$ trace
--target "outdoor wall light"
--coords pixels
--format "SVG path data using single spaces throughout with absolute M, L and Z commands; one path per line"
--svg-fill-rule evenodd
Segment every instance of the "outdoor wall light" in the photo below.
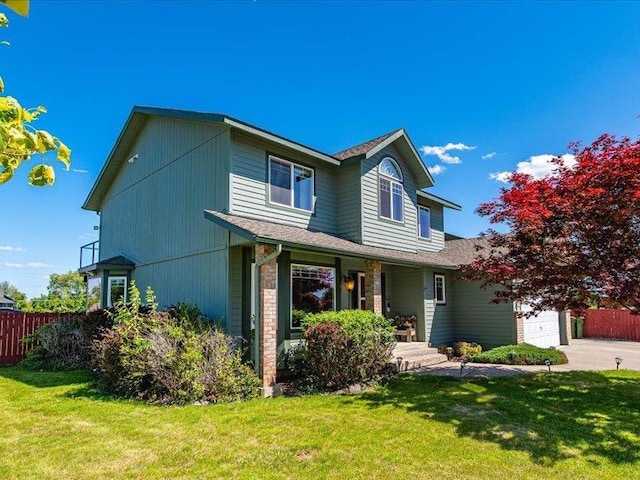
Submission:
M 550 359 L 545 359 L 544 364 L 548 367 L 548 371 L 551 372 L 551 363 Z
M 343 282 L 345 286 L 346 289 L 350 292 L 354 289 L 355 285 L 355 281 L 353 278 L 347 277 L 343 277 Z
M 616 369 L 618 370 L 620 365 L 623 361 L 623 358 L 621 357 L 616 357 L 615 359 L 616 365 Z

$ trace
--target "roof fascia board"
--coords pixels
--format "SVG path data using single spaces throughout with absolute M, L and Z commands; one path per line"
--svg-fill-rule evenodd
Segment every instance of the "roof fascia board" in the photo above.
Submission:
M 418 197 L 419 196 L 437 203 L 454 210 L 461 211 L 462 207 L 459 205 L 437 196 L 420 190 L 417 190 Z
M 236 225 L 229 222 L 217 216 L 212 212 L 208 210 L 204 210 L 204 217 L 209 220 L 222 227 L 230 231 L 251 242 L 256 242 L 258 237 L 249 231 Z
M 282 145 L 323 161 L 327 162 L 333 165 L 339 166 L 341 162 L 333 157 L 295 142 L 236 120 L 229 117 L 224 117 L 224 123 L 232 127 L 263 139 Z

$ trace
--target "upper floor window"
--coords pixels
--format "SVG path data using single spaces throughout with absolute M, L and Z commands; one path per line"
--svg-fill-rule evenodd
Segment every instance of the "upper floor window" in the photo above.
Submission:
M 400 222 L 403 222 L 403 199 L 402 174 L 396 162 L 388 156 L 380 162 L 378 169 L 380 175 L 379 182 L 379 210 L 380 216 L 386 218 Z
M 314 173 L 312 169 L 287 161 L 275 157 L 269 156 L 269 174 L 270 202 L 308 211 L 313 211 L 314 183 Z
M 418 206 L 418 234 L 421 239 L 425 239 L 429 240 L 431 232 L 430 215 L 430 209 L 422 206 Z

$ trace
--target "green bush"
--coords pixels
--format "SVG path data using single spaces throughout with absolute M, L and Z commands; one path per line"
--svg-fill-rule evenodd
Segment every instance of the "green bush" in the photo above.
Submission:
M 480 363 L 506 364 L 517 365 L 545 365 L 545 360 L 549 359 L 552 365 L 565 364 L 568 360 L 564 352 L 551 348 L 542 348 L 527 344 L 521 344 L 519 345 L 510 345 L 498 347 L 485 352 L 471 356 L 469 361 Z
M 47 323 L 36 330 L 34 334 L 23 338 L 22 342 L 32 347 L 21 364 L 27 368 L 39 370 L 69 370 L 89 367 L 90 361 L 90 344 L 84 341 L 78 318 L 71 318 Z
M 455 342 L 453 344 L 455 356 L 459 357 L 464 356 L 468 357 L 482 353 L 482 346 L 474 342 L 468 342 L 462 341 L 460 342 Z
M 242 353 L 235 339 L 226 335 L 212 322 L 203 317 L 197 309 L 183 305 L 168 312 L 158 312 L 153 292 L 148 289 L 145 310 L 142 305 L 139 293 L 132 281 L 128 302 L 120 302 L 115 308 L 113 328 L 94 343 L 95 369 L 102 384 L 106 390 L 121 395 L 159 403 L 185 403 L 197 401 L 230 401 L 248 398 L 256 394 L 259 383 L 258 378 L 248 366 L 242 363 Z
M 392 321 L 368 311 L 360 310 L 343 310 L 336 312 L 326 312 L 305 316 L 303 323 L 305 339 L 297 349 L 293 349 L 289 357 L 290 367 L 299 380 L 314 388 L 324 390 L 335 390 L 357 384 L 370 383 L 378 380 L 388 367 L 395 342 Z

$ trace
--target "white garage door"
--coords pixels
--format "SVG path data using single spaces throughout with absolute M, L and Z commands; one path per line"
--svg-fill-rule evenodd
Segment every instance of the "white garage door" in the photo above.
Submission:
M 560 343 L 559 320 L 558 312 L 554 311 L 543 311 L 537 315 L 529 318 L 523 318 L 524 326 L 524 342 L 540 347 L 558 346 Z

